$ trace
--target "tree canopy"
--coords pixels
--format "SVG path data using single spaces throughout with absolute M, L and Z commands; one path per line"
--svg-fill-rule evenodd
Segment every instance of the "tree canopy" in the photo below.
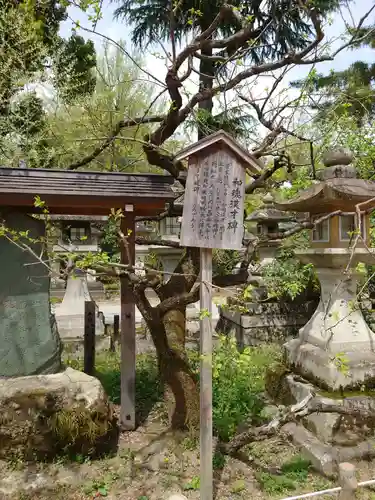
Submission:
M 0 0 L 0 42 L 2 58 L 2 66 L 0 70 L 0 146 L 8 164 L 17 157 L 27 161 L 30 166 L 39 166 L 35 157 L 35 151 L 45 155 L 48 146 L 43 140 L 39 141 L 38 137 L 45 128 L 45 103 L 41 96 L 41 88 L 45 88 L 47 93 L 56 93 L 66 102 L 70 102 L 79 97 L 92 93 L 95 86 L 95 78 L 93 73 L 96 63 L 96 56 L 93 42 L 85 40 L 75 32 L 67 39 L 60 37 L 58 33 L 61 22 L 67 18 L 67 4 L 52 0 L 40 2 Z M 43 166 L 51 166 L 46 161 Z

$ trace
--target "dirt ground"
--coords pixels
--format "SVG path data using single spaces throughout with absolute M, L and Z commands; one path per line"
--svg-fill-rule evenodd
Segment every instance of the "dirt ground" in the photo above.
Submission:
M 20 461 L 14 461 L 10 463 L 0 463 L 0 499 L 28 500 L 67 499 L 76 500 L 105 497 L 109 499 L 134 500 L 167 500 L 170 494 L 181 492 L 189 499 L 199 499 L 199 455 L 196 440 L 186 435 L 171 435 L 156 410 L 149 417 L 146 423 L 135 431 L 121 434 L 116 455 L 90 461 L 81 457 L 76 457 L 74 463 L 61 459 L 49 464 L 28 465 Z M 297 450 L 280 438 L 274 438 L 263 442 L 257 443 L 247 450 L 248 458 L 255 457 L 258 466 L 253 467 L 242 462 L 217 454 L 214 459 L 215 487 L 215 500 L 264 499 L 279 499 L 307 492 L 322 490 L 336 485 L 310 470 L 299 466 L 277 476 L 269 473 L 269 467 L 279 467 L 291 460 L 300 460 Z M 363 462 L 358 465 L 359 480 L 375 479 L 375 465 Z M 361 489 L 358 498 L 364 500 L 375 500 L 375 491 Z M 327 495 L 319 498 L 338 498 Z

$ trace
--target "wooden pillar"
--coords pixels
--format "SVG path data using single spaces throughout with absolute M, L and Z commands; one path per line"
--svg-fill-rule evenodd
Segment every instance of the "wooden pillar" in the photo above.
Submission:
M 339 463 L 339 483 L 342 489 L 341 490 L 338 497 L 339 500 L 353 500 L 356 498 L 356 494 L 358 485 L 356 477 L 356 471 L 354 465 L 349 463 Z
M 201 248 L 200 253 L 201 279 L 200 290 L 200 312 L 201 316 L 200 325 L 200 352 L 201 356 L 200 365 L 200 500 L 212 500 L 213 496 L 213 462 L 212 413 L 212 284 L 212 249 Z
M 96 310 L 94 301 L 85 301 L 84 318 L 84 372 L 89 375 L 94 375 L 95 369 L 95 362 L 96 322 Z
M 121 300 L 120 330 L 121 342 L 121 396 L 120 425 L 123 430 L 131 430 L 135 428 L 135 370 L 136 348 L 135 317 L 135 304 L 131 288 L 127 286 L 126 279 L 120 278 L 121 290 L 120 294 Z M 121 220 L 121 229 L 123 233 L 128 239 L 128 250 L 121 244 L 121 264 L 129 264 L 129 256 L 132 264 L 135 262 L 135 222 L 134 209 L 133 205 L 126 205 L 124 209 L 124 216 Z

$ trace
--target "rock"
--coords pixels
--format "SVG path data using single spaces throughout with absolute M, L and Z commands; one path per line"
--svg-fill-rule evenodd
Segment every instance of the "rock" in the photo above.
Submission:
M 275 405 L 268 405 L 264 407 L 261 413 L 261 415 L 265 420 L 269 421 L 273 419 L 278 415 L 280 411 L 280 407 L 279 407 Z
M 340 165 L 348 165 L 353 162 L 354 157 L 353 153 L 349 150 L 341 147 L 334 150 L 329 150 L 324 153 L 323 158 L 323 162 L 326 167 L 330 167 Z
M 40 473 L 32 474 L 28 474 L 24 472 L 16 471 L 9 471 L 6 477 L 2 478 L 0 481 L 0 497 L 2 500 L 8 499 L 21 498 L 22 493 L 25 495 L 30 493 L 30 495 L 53 488 L 54 484 L 52 479 L 46 474 Z
M 61 452 L 88 455 L 94 455 L 108 450 L 117 438 L 116 420 L 113 415 L 112 408 L 101 384 L 97 379 L 68 367 L 63 373 L 4 379 L 0 381 L 0 458 L 7 459 L 14 457 L 29 461 L 47 459 Z
M 174 494 L 169 497 L 168 496 L 168 500 L 188 500 L 187 497 L 181 494 Z
M 301 451 L 302 455 L 311 461 L 312 466 L 314 469 L 328 477 L 334 477 L 337 471 L 337 465 L 332 447 L 321 443 L 314 435 L 302 426 L 291 422 L 284 425 L 281 429 L 284 434 L 286 434 Z
M 340 415 L 336 413 L 315 413 L 306 417 L 305 422 L 306 427 L 314 433 L 322 442 L 327 443 L 332 443 L 335 435 L 340 425 Z

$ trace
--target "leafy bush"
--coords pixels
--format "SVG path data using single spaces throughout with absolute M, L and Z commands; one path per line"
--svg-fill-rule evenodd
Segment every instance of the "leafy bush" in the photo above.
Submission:
M 239 424 L 246 420 L 258 420 L 263 406 L 263 402 L 261 396 L 264 391 L 264 379 L 267 368 L 278 360 L 280 355 L 277 347 L 271 346 L 247 347 L 243 351 L 238 350 L 235 339 L 222 337 L 218 349 L 215 350 L 213 360 L 213 419 L 215 431 L 222 440 L 229 440 L 234 434 Z
M 136 409 L 138 419 L 143 420 L 147 415 L 152 407 L 158 402 L 162 400 L 163 391 L 158 378 L 158 373 L 156 360 L 155 356 L 147 354 L 139 354 L 136 360 L 136 385 L 135 389 L 136 395 Z M 120 366 L 120 358 L 119 353 L 105 352 L 97 355 L 96 360 L 96 375 L 101 382 L 110 400 L 115 404 L 120 404 L 120 389 L 121 385 Z M 71 359 L 66 362 L 73 368 L 78 369 L 82 369 L 82 360 Z
M 292 249 L 285 248 L 280 251 L 276 259 L 270 264 L 264 267 L 262 275 L 270 297 L 286 297 L 293 300 L 312 284 L 318 288 L 313 265 L 309 264 L 303 265 L 295 255 Z
M 213 354 L 213 424 L 214 430 L 221 440 L 227 441 L 234 435 L 239 424 L 247 420 L 259 421 L 263 405 L 262 394 L 265 388 L 264 384 L 266 371 L 271 365 L 275 364 L 280 360 L 281 354 L 278 347 L 271 345 L 252 347 L 247 347 L 241 351 L 237 349 L 236 339 L 221 336 L 218 345 Z M 198 372 L 197 364 L 199 357 L 196 353 L 192 353 L 190 357 Z

